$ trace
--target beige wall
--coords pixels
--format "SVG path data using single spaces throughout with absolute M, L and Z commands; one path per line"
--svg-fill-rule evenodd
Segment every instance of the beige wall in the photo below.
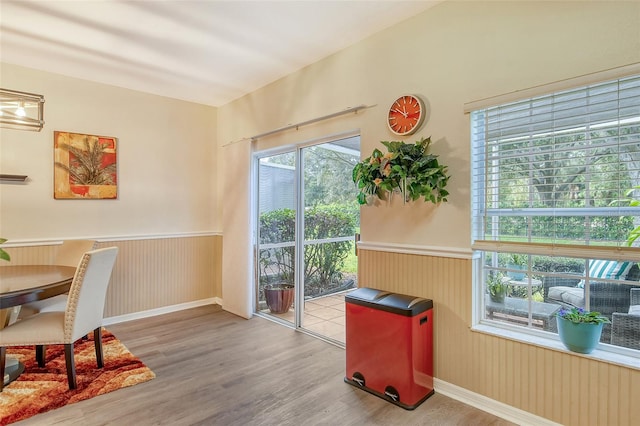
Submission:
M 403 139 L 411 142 L 430 135 L 434 141 L 433 150 L 449 168 L 451 174 L 449 203 L 436 209 L 427 204 L 403 208 L 363 208 L 362 213 L 362 240 L 467 248 L 469 244 L 470 226 L 469 117 L 463 113 L 463 104 L 472 101 L 640 61 L 640 2 L 471 2 L 453 1 L 442 3 L 421 14 L 219 109 L 219 140 L 221 144 L 361 104 L 375 105 L 360 113 L 289 131 L 260 141 L 264 145 L 276 145 L 306 140 L 332 133 L 360 128 L 362 135 L 362 152 L 365 157 L 383 140 L 396 139 L 387 129 L 385 121 L 387 107 L 399 94 L 416 93 L 425 98 L 430 111 L 427 122 L 417 134 Z M 231 177 L 248 171 L 234 167 L 225 174 Z M 217 193 L 229 206 L 229 194 Z M 608 31 L 594 30 L 606 26 Z M 221 155 L 220 169 L 225 166 Z
M 448 1 L 219 109 L 219 145 L 361 104 L 373 106 L 362 112 L 283 132 L 255 142 L 254 149 L 284 145 L 357 129 L 361 132 L 363 158 L 383 140 L 399 139 L 390 134 L 385 125 L 386 110 L 396 96 L 411 92 L 425 97 L 430 114 L 425 126 L 415 135 L 402 139 L 412 142 L 425 135 L 434 139 L 433 151 L 450 170 L 450 202 L 437 207 L 427 204 L 395 204 L 361 208 L 363 243 L 411 247 L 427 247 L 431 250 L 470 252 L 470 154 L 469 117 L 463 113 L 464 103 L 599 71 L 640 62 L 640 2 L 476 2 Z M 360 284 L 434 299 L 436 313 L 436 377 L 496 400 L 564 424 L 630 424 L 639 417 L 638 371 L 471 331 L 471 261 L 434 256 L 364 251 L 359 260 Z M 217 193 L 226 200 L 223 207 L 243 212 L 250 207 L 245 193 Z M 237 249 L 245 256 L 250 244 L 248 232 L 231 233 L 225 226 L 225 239 L 234 238 Z M 219 161 L 219 165 L 229 179 L 249 174 L 248 162 L 240 167 Z
M 162 97 L 5 64 L 0 64 L 0 87 L 42 94 L 45 98 L 45 127 L 40 133 L 5 129 L 0 130 L 0 173 L 29 175 L 29 180 L 24 184 L 0 183 L 0 235 L 15 245 L 36 244 L 33 246 L 8 248 L 14 263 L 49 263 L 60 239 L 89 238 L 105 241 L 101 245 L 116 245 L 121 247 L 108 294 L 105 317 L 114 317 L 221 297 L 221 221 L 213 194 L 216 189 L 216 108 Z M 118 176 L 119 194 L 117 200 L 53 200 L 53 134 L 56 130 L 118 137 Z
M 215 108 L 61 76 L 6 64 L 0 64 L 0 87 L 42 94 L 45 98 L 45 127 L 40 133 L 7 129 L 0 129 L 0 173 L 29 175 L 27 184 L 0 184 L 0 235 L 11 240 L 149 235 L 221 231 L 221 220 L 216 214 L 215 179 L 216 112 Z M 118 200 L 53 200 L 53 134 L 56 130 L 118 137 Z

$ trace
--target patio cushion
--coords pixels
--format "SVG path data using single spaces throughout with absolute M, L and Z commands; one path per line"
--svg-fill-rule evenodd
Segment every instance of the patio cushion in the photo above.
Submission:
M 548 293 L 548 299 L 554 300 L 577 307 L 584 307 L 584 291 L 582 288 L 572 287 L 558 286 L 550 287 Z
M 589 274 L 591 278 L 595 278 L 616 279 L 620 280 L 629 279 L 628 275 L 629 275 L 635 263 L 631 262 L 622 262 L 602 260 L 592 260 L 589 264 Z M 577 286 L 584 289 L 584 280 L 581 280 Z
M 633 315 L 640 316 L 640 305 L 631 305 L 629 309 L 628 314 Z
M 634 263 L 630 262 L 623 262 L 607 261 L 598 260 L 590 262 L 590 274 L 595 278 L 625 279 Z

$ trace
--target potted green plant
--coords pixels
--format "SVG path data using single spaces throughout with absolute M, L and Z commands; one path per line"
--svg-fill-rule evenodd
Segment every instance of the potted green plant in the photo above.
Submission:
M 263 289 L 266 304 L 272 314 L 280 314 L 288 312 L 292 305 L 295 297 L 294 284 L 294 274 L 292 257 L 293 253 L 288 250 L 278 250 L 268 249 L 261 252 L 260 263 L 263 271 L 271 270 L 276 272 L 270 277 L 264 274 L 261 279 L 265 281 Z
M 503 303 L 505 298 L 506 290 L 507 285 L 504 278 L 505 278 L 503 274 L 498 272 L 488 274 L 486 282 L 486 287 L 492 301 L 498 303 Z
M 7 261 L 10 261 L 10 256 L 6 251 L 1 248 L 0 249 L 0 259 Z M 2 244 L 6 242 L 7 240 L 8 239 L 0 238 L 0 244 Z
M 507 265 L 507 269 L 512 269 L 519 270 L 523 271 L 527 269 L 527 264 L 528 262 L 527 255 L 515 253 L 510 254 Z M 520 281 L 524 280 L 526 274 L 523 272 L 510 271 L 506 274 L 516 281 Z
M 381 141 L 388 151 L 385 153 L 375 148 L 371 155 L 355 165 L 352 174 L 352 178 L 358 189 L 357 201 L 361 204 L 368 204 L 376 197 L 381 200 L 385 200 L 391 194 L 395 192 L 401 193 L 404 201 L 415 201 L 423 196 L 425 202 L 439 203 L 447 201 L 448 192 L 445 188 L 450 176 L 447 176 L 447 167 L 438 163 L 437 156 L 428 152 L 431 142 L 430 138 L 423 138 L 412 144 L 399 141 Z
M 563 308 L 556 314 L 558 333 L 560 339 L 566 348 L 575 352 L 587 354 L 593 351 L 597 346 L 601 336 L 603 324 L 610 323 L 609 319 L 598 312 L 591 312 L 587 311 L 582 308 L 575 308 L 567 309 Z

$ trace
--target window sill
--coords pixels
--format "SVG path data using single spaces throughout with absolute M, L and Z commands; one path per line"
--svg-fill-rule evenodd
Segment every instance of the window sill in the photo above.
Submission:
M 473 331 L 496 336 L 515 341 L 545 348 L 572 355 L 617 365 L 637 370 L 640 370 L 640 356 L 632 353 L 627 354 L 626 352 L 635 352 L 637 351 L 621 349 L 623 353 L 619 353 L 601 349 L 595 349 L 591 354 L 582 354 L 570 351 L 566 349 L 560 340 L 539 335 L 529 334 L 524 334 L 521 332 L 486 324 L 477 324 L 470 329 Z

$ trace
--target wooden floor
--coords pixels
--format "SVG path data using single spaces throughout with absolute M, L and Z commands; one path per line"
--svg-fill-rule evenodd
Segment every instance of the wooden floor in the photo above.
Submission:
M 261 318 L 246 320 L 223 311 L 213 305 L 114 325 L 108 327 L 126 346 L 155 372 L 157 377 L 149 382 L 116 391 L 39 415 L 17 424 L 24 425 L 332 425 L 507 425 L 511 423 L 436 393 L 413 411 L 407 411 L 343 382 L 346 350 Z

